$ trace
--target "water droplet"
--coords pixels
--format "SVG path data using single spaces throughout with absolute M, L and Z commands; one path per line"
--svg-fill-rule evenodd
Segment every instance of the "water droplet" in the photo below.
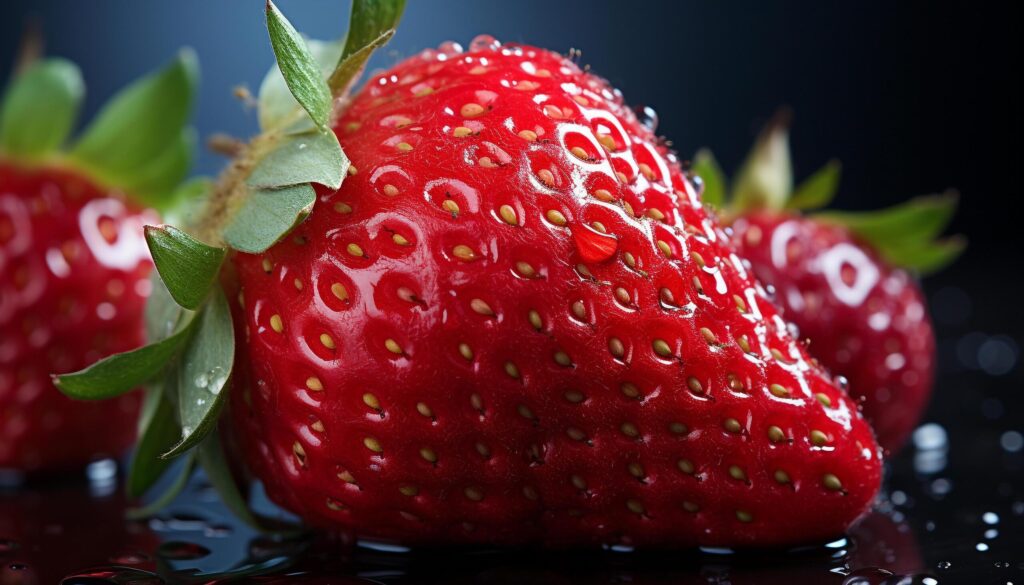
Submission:
M 847 378 L 841 375 L 834 376 L 833 382 L 835 386 L 844 392 L 847 392 L 849 389 L 849 382 Z
M 438 47 L 438 59 L 443 60 L 461 54 L 463 50 L 462 46 L 458 43 L 453 41 L 444 41 Z
M 949 569 L 952 567 L 952 563 L 948 561 L 941 561 L 936 564 L 937 568 L 942 569 Z
M 482 34 L 475 37 L 471 42 L 469 46 L 469 51 L 472 52 L 493 50 L 497 50 L 501 47 L 501 43 L 491 35 Z
M 205 557 L 209 555 L 211 551 L 205 547 L 198 544 L 179 541 L 164 542 L 158 549 L 157 554 L 161 557 L 168 560 L 193 560 Z
M 635 111 L 639 122 L 649 130 L 654 133 L 657 128 L 659 120 L 656 111 L 652 108 L 648 106 L 640 106 L 634 109 Z
M 22 571 L 28 569 L 28 565 L 21 563 L 12 563 L 8 565 L 9 569 L 13 571 Z

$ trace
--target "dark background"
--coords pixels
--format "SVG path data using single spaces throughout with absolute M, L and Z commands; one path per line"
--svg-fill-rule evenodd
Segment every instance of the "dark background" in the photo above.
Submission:
M 974 545 L 982 511 L 1024 515 L 1024 371 L 1019 362 L 1024 333 L 1019 203 L 1021 158 L 1021 26 L 1013 8 L 986 3 L 804 2 L 727 2 L 524 0 L 512 2 L 411 0 L 396 38 L 370 65 L 383 68 L 421 49 L 452 39 L 466 45 L 478 33 L 490 33 L 502 41 L 535 44 L 563 52 L 580 48 L 583 62 L 621 88 L 630 103 L 654 106 L 660 117 L 659 132 L 670 138 L 684 159 L 701 146 L 711 146 L 727 172 L 736 170 L 762 123 L 782 104 L 795 112 L 792 140 L 797 177 L 801 179 L 835 156 L 845 165 L 837 207 L 863 210 L 890 205 L 912 196 L 956 187 L 963 196 L 952 230 L 969 236 L 969 251 L 949 269 L 924 281 L 938 329 L 940 366 L 936 394 L 925 420 L 942 426 L 950 439 L 940 467 L 921 463 L 922 448 L 908 449 L 897 459 L 890 489 L 902 499 L 931 569 L 952 558 L 955 566 L 992 567 L 995 560 L 1024 561 Z M 255 115 L 232 97 L 232 88 L 243 83 L 255 91 L 273 59 L 263 22 L 263 0 L 87 1 L 36 0 L 5 7 L 0 19 L 0 77 L 6 80 L 26 18 L 34 14 L 47 36 L 47 53 L 72 58 L 82 67 L 88 86 L 85 120 L 121 85 L 167 60 L 182 44 L 196 48 L 202 64 L 202 87 L 195 120 L 203 137 L 217 131 L 245 137 L 256 131 Z M 349 10 L 345 0 L 280 0 L 279 5 L 298 28 L 316 39 L 341 36 Z M 204 151 L 196 169 L 214 175 L 224 160 Z M 946 519 L 950 537 L 939 536 Z

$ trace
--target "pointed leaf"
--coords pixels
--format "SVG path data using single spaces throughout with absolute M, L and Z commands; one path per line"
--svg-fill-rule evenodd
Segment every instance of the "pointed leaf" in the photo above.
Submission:
M 928 243 L 918 247 L 905 247 L 881 251 L 888 261 L 894 265 L 913 270 L 923 275 L 931 274 L 940 270 L 956 260 L 965 251 L 967 240 L 961 236 L 953 236 L 948 238 Z
M 195 334 L 186 347 L 178 365 L 178 408 L 182 434 L 179 443 L 161 456 L 168 458 L 178 456 L 196 445 L 214 428 L 223 403 L 233 364 L 235 347 L 234 332 L 230 312 L 222 289 L 217 287 L 199 315 Z
M 0 150 L 16 155 L 31 158 L 40 156 L 55 150 L 61 146 L 73 127 L 85 90 L 80 71 L 74 63 L 61 59 L 48 59 L 36 63 L 13 81 L 4 98 L 0 112 Z
M 270 247 L 308 216 L 315 202 L 316 197 L 314 189 L 308 183 L 277 189 L 263 189 L 252 191 L 240 210 L 236 214 L 224 232 L 224 241 L 235 250 L 250 253 L 261 253 Z
M 774 116 L 762 131 L 735 180 L 732 200 L 734 211 L 738 213 L 756 209 L 782 209 L 793 189 L 793 176 L 788 137 L 789 114 L 785 110 Z
M 133 520 L 149 518 L 168 506 L 184 491 L 195 467 L 195 455 L 191 452 L 182 463 L 174 479 L 161 494 L 145 506 L 138 508 L 131 508 L 126 511 L 126 518 Z M 173 462 L 167 461 L 168 466 Z
M 199 463 L 211 484 L 227 508 L 239 519 L 254 528 L 261 529 L 260 523 L 251 511 L 231 472 L 230 466 L 224 453 L 218 430 L 214 430 L 205 438 L 196 451 Z
M 257 189 L 276 188 L 307 183 L 317 183 L 336 190 L 340 187 L 350 164 L 333 131 L 314 131 L 306 133 L 285 136 L 279 144 L 259 162 L 247 181 L 248 186 Z
M 951 191 L 944 194 L 918 197 L 892 207 L 874 211 L 860 212 L 829 211 L 815 214 L 817 218 L 842 224 L 862 238 L 877 246 L 890 248 L 910 244 L 917 247 L 934 239 L 948 226 L 955 212 L 958 201 L 958 195 Z
M 186 178 L 193 162 L 197 140 L 195 131 L 191 128 L 181 130 L 177 139 L 169 143 L 163 152 L 142 168 L 138 169 L 134 176 L 126 178 L 126 182 L 119 185 L 146 204 L 162 212 L 173 201 L 177 186 Z
M 171 464 L 169 460 L 161 459 L 160 455 L 173 447 L 182 434 L 177 421 L 174 406 L 168 399 L 164 392 L 162 383 L 158 382 L 148 388 L 140 422 L 139 439 L 134 452 L 127 479 L 127 492 L 130 497 L 138 497 L 144 494 L 166 471 Z
M 396 31 L 392 28 L 384 31 L 358 50 L 352 53 L 339 62 L 329 79 L 329 84 L 334 95 L 339 97 L 347 95 L 353 85 L 354 85 L 369 59 L 376 50 L 386 44 Z
M 701 178 L 703 184 L 702 199 L 704 203 L 722 211 L 726 203 L 727 181 L 725 176 L 710 150 L 701 148 L 696 154 L 691 166 L 692 172 Z
M 833 159 L 800 184 L 786 203 L 786 209 L 805 210 L 819 209 L 827 206 L 833 199 L 837 192 L 840 178 L 841 166 L 838 160 Z
M 193 313 L 185 310 L 174 301 L 158 273 L 155 271 L 150 274 L 151 291 L 146 303 L 145 311 L 146 331 L 146 339 L 151 344 L 165 339 L 174 333 L 186 319 L 191 319 Z
M 276 64 L 266 74 L 259 89 L 259 122 L 262 130 L 272 130 L 296 119 L 295 114 L 300 111 L 301 107 L 292 95 L 281 73 L 281 69 Z M 327 42 L 307 39 L 307 45 L 317 64 L 322 77 L 326 80 L 338 63 L 344 46 L 341 41 Z M 308 123 L 312 121 L 307 116 L 302 116 L 302 120 Z
M 182 307 L 195 310 L 208 295 L 217 278 L 226 250 L 222 248 L 209 246 L 172 226 L 145 226 L 145 236 L 156 267 L 172 298 Z
M 54 383 L 63 393 L 73 398 L 85 400 L 94 400 L 114 397 L 137 388 L 156 377 L 168 364 L 190 335 L 191 328 L 186 325 L 165 339 L 131 351 L 115 354 L 103 359 L 84 369 L 73 373 L 54 376 Z
M 197 83 L 198 67 L 194 54 L 189 50 L 183 50 L 167 67 L 136 81 L 117 94 L 106 106 L 86 130 L 71 152 L 72 157 L 107 181 L 117 185 L 130 184 L 142 180 L 150 163 L 161 156 L 169 144 L 179 141 L 190 112 Z
M 274 52 L 280 69 L 290 91 L 296 100 L 306 111 L 319 128 L 326 128 L 331 112 L 332 96 L 315 60 L 303 38 L 271 1 L 267 0 L 266 8 L 267 26 Z
M 372 45 L 382 34 L 397 27 L 406 5 L 406 0 L 353 0 L 350 13 L 349 28 L 346 39 L 342 60 L 349 58 L 368 46 Z

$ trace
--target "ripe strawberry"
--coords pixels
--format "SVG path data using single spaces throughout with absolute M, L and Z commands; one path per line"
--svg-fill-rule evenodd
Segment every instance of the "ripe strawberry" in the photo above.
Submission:
M 830 163 L 792 195 L 786 127 L 781 117 L 766 128 L 738 181 L 733 203 L 723 212 L 731 221 L 739 254 L 750 261 L 757 278 L 776 289 L 775 298 L 785 317 L 797 326 L 802 337 L 809 340 L 809 352 L 831 371 L 847 378 L 850 395 L 863 403 L 863 410 L 883 447 L 894 452 L 905 442 L 928 402 L 934 375 L 934 335 L 922 291 L 911 271 L 932 271 L 954 259 L 964 245 L 959 238 L 932 242 L 950 220 L 956 204 L 956 195 L 922 197 L 886 210 L 865 213 L 829 212 L 802 215 L 799 210 L 824 206 L 834 194 L 838 181 L 838 163 Z M 699 154 L 696 171 L 705 175 L 717 173 L 706 154 Z M 715 176 L 711 183 L 721 185 L 723 181 Z
M 464 53 L 454 44 L 420 54 L 375 77 L 351 100 L 339 99 L 355 66 L 344 56 L 322 89 L 299 36 L 268 3 L 268 24 L 286 83 L 316 124 L 327 124 L 324 101 L 344 105 L 325 134 L 288 116 L 260 116 L 267 129 L 223 176 L 196 234 L 234 249 L 220 278 L 227 292 L 194 283 L 213 279 L 226 252 L 168 226 L 146 228 L 151 250 L 170 297 L 187 310 L 164 322 L 170 335 L 145 350 L 109 359 L 60 381 L 69 394 L 121 363 L 151 374 L 164 367 L 179 403 L 180 442 L 167 445 L 165 456 L 197 457 L 216 483 L 227 476 L 214 425 L 230 378 L 228 425 L 252 472 L 273 500 L 319 528 L 411 544 L 541 544 L 553 547 L 616 544 L 655 547 L 703 545 L 768 546 L 820 539 L 842 531 L 868 507 L 880 483 L 880 460 L 871 431 L 853 404 L 808 358 L 706 210 L 672 153 L 634 115 L 614 88 L 557 53 L 480 38 Z M 147 356 L 170 348 L 180 356 L 154 366 Z
M 186 108 L 169 108 L 158 101 L 123 120 L 115 119 L 128 106 L 140 107 L 139 92 L 171 75 L 182 80 L 163 80 L 162 86 L 185 84 L 185 58 L 157 77 L 146 78 L 124 92 L 67 154 L 56 152 L 72 125 L 83 90 L 78 70 L 70 62 L 54 59 L 38 63 L 20 75 L 6 95 L 0 120 L 0 467 L 28 472 L 76 469 L 96 458 L 118 456 L 135 438 L 139 396 L 131 393 L 118 398 L 116 404 L 74 404 L 54 388 L 49 373 L 77 370 L 104 356 L 136 347 L 144 342 L 143 313 L 151 264 L 142 234 L 142 226 L 159 218 L 148 206 L 180 180 L 187 169 L 188 156 L 173 165 Z M 171 156 L 126 171 L 116 156 L 127 147 L 146 155 L 147 138 L 136 136 L 125 146 L 108 134 L 123 124 L 137 124 L 132 132 L 150 133 L 149 139 L 164 140 L 170 132 L 172 144 L 157 145 L 156 154 L 166 152 Z M 158 123 L 166 128 L 157 132 L 147 118 L 169 116 Z M 125 187 L 141 194 L 137 197 L 126 196 Z

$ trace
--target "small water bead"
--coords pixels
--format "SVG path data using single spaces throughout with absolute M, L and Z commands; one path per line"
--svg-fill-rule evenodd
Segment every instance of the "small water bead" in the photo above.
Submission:
M 482 34 L 473 38 L 469 45 L 469 52 L 488 51 L 495 51 L 501 48 L 502 43 L 490 35 Z
M 638 120 L 640 123 L 653 133 L 657 130 L 659 119 L 655 110 L 649 106 L 638 106 L 635 110 Z

